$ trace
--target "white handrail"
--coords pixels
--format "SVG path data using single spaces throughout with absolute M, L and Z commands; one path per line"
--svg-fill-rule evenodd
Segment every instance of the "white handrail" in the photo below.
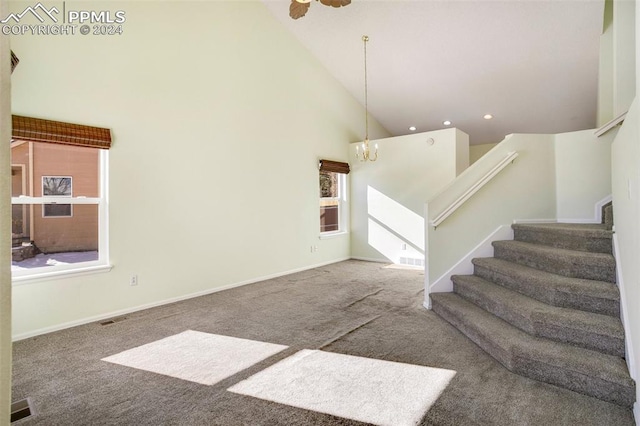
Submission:
M 594 133 L 596 137 L 600 137 L 606 133 L 610 130 L 619 125 L 623 122 L 626 116 L 627 112 L 624 112 L 618 116 L 608 122 L 601 127 L 597 129 Z
M 473 185 L 469 189 L 438 215 L 430 221 L 431 226 L 436 227 L 441 223 L 460 207 L 465 202 L 502 170 L 508 165 L 512 163 L 519 155 L 517 152 L 509 152 L 503 160 L 502 160 Z

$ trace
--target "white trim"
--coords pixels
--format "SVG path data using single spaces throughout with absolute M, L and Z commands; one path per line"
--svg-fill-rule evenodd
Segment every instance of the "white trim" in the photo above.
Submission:
M 61 266 L 67 269 L 61 269 L 51 270 L 47 268 L 54 268 L 56 266 L 36 268 L 39 270 L 45 270 L 44 272 L 36 273 L 31 273 L 23 275 L 15 275 L 19 271 L 13 272 L 12 283 L 14 286 L 23 285 L 44 281 L 88 275 L 92 274 L 109 272 L 113 266 L 108 264 L 97 264 L 85 265 L 90 262 L 83 262 Z M 32 271 L 36 269 L 26 270 L 28 271 Z M 91 262 L 92 263 L 100 263 L 98 262 Z
M 171 298 L 156 302 L 149 303 L 130 308 L 114 311 L 80 319 L 19 334 L 13 336 L 13 342 L 23 340 L 32 337 L 57 331 L 102 320 L 124 315 L 143 310 L 160 306 L 185 300 L 215 293 L 222 291 L 279 277 L 320 267 L 348 260 L 351 259 L 347 257 L 282 272 L 268 275 L 227 285 L 185 295 Z
M 637 382 L 639 379 L 637 375 L 634 354 L 634 348 L 632 340 L 631 325 L 628 314 L 624 307 L 630 305 L 626 305 L 627 297 L 623 280 L 622 265 L 617 254 L 620 252 L 618 242 L 617 234 L 613 233 L 613 253 L 616 263 L 616 279 L 620 295 L 620 314 L 625 334 L 625 357 L 631 377 Z M 635 418 L 640 422 L 640 417 Z M 634 412 L 638 408 L 634 406 Z
M 335 231 L 322 233 L 318 236 L 320 240 L 330 239 L 346 235 L 350 235 L 348 231 L 344 231 L 340 230 L 339 231 Z
M 586 224 L 597 223 L 603 223 L 602 208 L 607 204 L 612 201 L 612 195 L 607 195 L 606 197 L 600 200 L 594 204 L 594 215 L 592 219 L 560 218 L 556 222 L 571 223 L 582 223 Z
M 479 257 L 493 257 L 494 253 L 492 242 L 500 240 L 513 240 L 513 231 L 510 225 L 501 225 L 476 246 L 440 277 L 435 282 L 429 286 L 429 293 L 446 292 L 453 292 L 453 284 L 451 280 L 451 275 L 467 275 L 473 273 L 473 269 L 472 259 Z
M 556 223 L 559 221 L 556 219 L 516 219 L 511 223 L 516 224 L 529 224 L 548 223 Z
M 458 198 L 433 219 L 429 222 L 431 226 L 436 227 L 445 220 L 478 191 L 494 177 L 507 166 L 512 163 L 519 155 L 516 151 L 512 152 L 508 152 L 504 158 L 469 188 Z
M 32 205 L 43 204 L 66 204 L 93 205 L 101 203 L 101 198 L 91 197 L 70 197 L 54 196 L 38 197 L 20 196 L 18 197 L 12 197 L 11 200 L 12 204 Z
M 556 222 L 563 223 L 584 224 L 595 224 L 602 223 L 594 219 L 586 219 L 566 218 L 559 218 Z
M 350 259 L 362 261 L 372 262 L 379 263 L 386 263 L 393 264 L 393 262 L 388 259 L 375 258 L 371 258 L 355 256 L 351 256 Z
M 610 194 L 605 197 L 596 203 L 594 209 L 595 209 L 594 216 L 596 223 L 603 223 L 602 209 L 605 205 L 611 202 L 612 202 L 612 194 Z
M 99 253 L 99 261 L 104 264 L 110 264 L 109 241 L 109 151 L 102 149 L 100 152 L 99 157 L 100 195 L 99 212 L 98 216 L 99 220 L 98 238 L 99 246 L 98 255 Z

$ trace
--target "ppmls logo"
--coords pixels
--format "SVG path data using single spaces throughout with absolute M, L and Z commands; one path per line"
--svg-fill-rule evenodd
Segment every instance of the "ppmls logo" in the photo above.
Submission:
M 67 10 L 65 1 L 57 6 L 47 7 L 40 2 L 33 6 L 29 6 L 19 13 L 11 13 L 5 18 L 0 20 L 3 35 L 74 35 L 78 33 L 84 35 L 120 35 L 124 32 L 122 25 L 126 20 L 126 12 L 122 10 L 115 11 L 75 10 Z
M 9 23 L 13 19 L 17 25 L 23 17 L 30 14 L 36 17 L 43 24 L 45 20 L 42 15 L 49 17 L 56 24 L 58 21 L 54 14 L 59 14 L 59 10 L 55 7 L 53 7 L 49 10 L 41 3 L 37 3 L 37 5 L 33 7 L 29 6 L 22 13 L 16 14 L 12 13 L 6 18 L 0 21 L 0 23 L 5 24 Z

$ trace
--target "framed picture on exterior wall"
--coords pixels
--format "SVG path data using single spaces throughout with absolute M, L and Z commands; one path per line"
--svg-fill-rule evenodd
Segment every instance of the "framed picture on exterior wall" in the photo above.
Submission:
M 72 177 L 68 176 L 42 176 L 42 197 L 72 197 Z M 43 204 L 43 217 L 72 217 L 72 208 L 71 204 L 59 204 Z

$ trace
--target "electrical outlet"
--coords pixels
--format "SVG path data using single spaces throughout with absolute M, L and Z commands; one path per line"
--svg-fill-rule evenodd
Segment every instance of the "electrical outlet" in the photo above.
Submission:
M 316 244 L 313 249 L 314 252 L 317 252 L 318 251 L 318 247 Z
M 130 278 L 130 286 L 137 286 L 138 284 L 138 276 L 136 275 L 131 275 Z

